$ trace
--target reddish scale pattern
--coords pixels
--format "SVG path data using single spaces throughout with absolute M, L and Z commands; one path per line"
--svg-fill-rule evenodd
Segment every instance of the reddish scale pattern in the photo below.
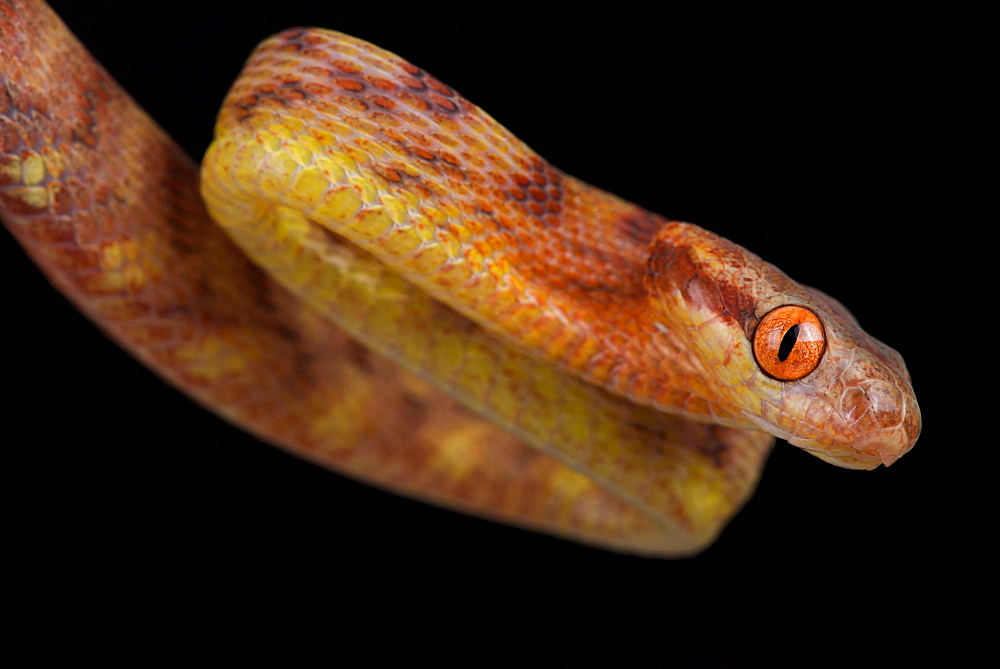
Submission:
M 488 151 L 493 146 L 513 145 L 521 154 L 526 152 L 516 139 L 493 122 L 488 123 L 498 135 L 491 144 L 465 132 L 445 133 L 432 131 L 429 136 L 412 127 L 396 130 L 400 123 L 427 127 L 428 121 L 401 110 L 397 101 L 418 112 L 431 112 L 433 124 L 460 130 L 460 126 L 455 126 L 437 114 L 458 112 L 473 115 L 483 124 L 484 119 L 478 109 L 456 95 L 454 91 L 417 68 L 399 61 L 395 81 L 365 73 L 357 62 L 327 56 L 326 61 L 332 68 L 315 65 L 300 65 L 295 69 L 303 75 L 330 80 L 339 89 L 358 94 L 352 97 L 338 96 L 335 102 L 352 111 L 365 114 L 375 123 L 379 137 L 396 143 L 410 155 L 427 162 L 429 171 L 443 174 L 457 182 L 452 186 L 463 187 L 462 182 L 471 182 L 478 195 L 477 210 L 496 217 L 498 227 L 515 230 L 526 228 L 524 217 L 540 217 L 549 226 L 559 226 L 564 222 L 557 216 L 562 210 L 562 175 L 535 155 L 529 161 L 517 154 L 522 171 L 507 175 L 497 170 L 482 171 L 488 161 L 507 172 L 513 166 L 500 156 Z M 299 56 L 323 59 L 329 53 L 315 48 L 323 42 L 312 35 L 285 35 L 285 42 L 278 51 L 287 51 L 289 44 L 304 43 Z M 331 88 L 315 81 L 296 82 L 305 92 L 326 93 Z M 265 97 L 274 93 L 270 84 L 261 84 L 244 105 L 249 107 L 256 103 L 256 95 Z M 524 205 L 512 211 L 498 213 L 495 202 L 511 199 Z M 386 70 L 384 60 L 368 57 L 367 63 Z M 444 147 L 462 148 L 460 156 Z M 348 76 L 330 76 L 334 69 Z M 378 109 L 397 112 L 387 116 Z M 336 50 L 337 46 L 326 45 L 328 49 Z M 387 92 L 383 96 L 373 89 Z
M 374 147 L 387 146 L 417 162 L 417 171 L 404 169 L 400 161 L 373 153 L 372 170 L 384 179 L 387 191 L 410 191 L 434 207 L 433 197 L 445 198 L 462 212 L 461 231 L 451 230 L 488 258 L 498 254 L 548 301 L 550 296 L 560 295 L 559 310 L 585 334 L 561 333 L 567 340 L 564 359 L 571 360 L 586 340 L 599 340 L 606 351 L 618 340 L 617 362 L 593 361 L 580 371 L 643 403 L 670 396 L 672 402 L 683 401 L 671 391 L 656 387 L 647 374 L 637 383 L 638 370 L 656 367 L 651 355 L 663 355 L 662 347 L 650 353 L 646 293 L 642 282 L 651 233 L 666 220 L 560 173 L 487 115 L 423 70 L 361 41 L 340 35 L 336 42 L 314 32 L 290 30 L 263 44 L 246 66 L 251 75 L 282 66 L 288 69 L 280 82 L 310 97 L 295 109 L 311 109 L 334 118 L 371 137 Z M 271 77 L 249 85 L 233 104 L 247 114 L 270 99 L 279 99 Z M 493 322 L 519 318 L 520 311 L 516 307 L 488 315 Z M 542 322 L 524 322 L 522 333 L 548 327 Z

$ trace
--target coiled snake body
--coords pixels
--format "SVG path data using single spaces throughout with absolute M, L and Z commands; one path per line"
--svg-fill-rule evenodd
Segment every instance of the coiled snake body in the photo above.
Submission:
M 378 485 L 442 505 L 617 550 L 660 556 L 688 555 L 706 547 L 751 493 L 775 435 L 840 466 L 865 469 L 893 462 L 915 443 L 921 420 L 905 366 L 896 352 L 865 334 L 839 302 L 793 281 L 743 248 L 693 225 L 663 219 L 557 171 L 486 114 L 420 69 L 357 38 L 318 29 L 291 29 L 261 43 L 226 99 L 201 172 L 92 60 L 46 5 L 35 0 L 0 1 L 0 216 L 53 283 L 110 335 L 170 382 L 232 422 L 304 457 Z

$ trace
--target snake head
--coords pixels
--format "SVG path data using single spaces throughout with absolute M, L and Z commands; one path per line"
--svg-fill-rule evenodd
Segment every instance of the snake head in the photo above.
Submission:
M 687 364 L 706 379 L 717 374 L 721 383 L 691 384 L 715 396 L 702 398 L 716 406 L 719 414 L 732 416 L 734 426 L 759 429 L 775 435 L 831 463 L 853 469 L 869 469 L 893 463 L 913 446 L 920 432 L 921 418 L 909 375 L 899 353 L 864 332 L 849 311 L 833 298 L 796 282 L 749 251 L 717 235 L 688 223 L 670 222 L 652 240 L 646 282 L 661 322 L 658 336 L 674 340 L 663 345 L 674 350 L 691 349 L 695 358 Z

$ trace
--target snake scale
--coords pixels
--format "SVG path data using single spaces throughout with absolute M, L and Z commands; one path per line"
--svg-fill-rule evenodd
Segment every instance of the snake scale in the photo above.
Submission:
M 912 447 L 920 431 L 920 414 L 905 366 L 898 353 L 867 335 L 838 301 L 797 283 L 747 250 L 696 226 L 662 218 L 560 172 L 452 88 L 395 55 L 344 34 L 311 28 L 286 30 L 259 45 L 226 99 L 200 171 L 87 53 L 50 9 L 40 0 L 1 0 L 0 13 L 0 218 L 54 285 L 108 334 L 163 378 L 221 416 L 273 444 L 349 476 L 443 506 L 622 552 L 665 557 L 691 555 L 708 546 L 752 492 L 776 435 L 840 467 L 863 469 L 890 464 Z

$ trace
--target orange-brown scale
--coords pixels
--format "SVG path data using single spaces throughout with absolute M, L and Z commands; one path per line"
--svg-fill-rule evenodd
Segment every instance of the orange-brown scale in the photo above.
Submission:
M 748 292 L 745 285 L 739 284 L 734 276 L 707 275 L 703 266 L 692 257 L 690 244 L 685 244 L 682 236 L 670 237 L 670 242 L 656 246 L 656 251 L 650 256 L 649 269 L 646 280 L 650 286 L 666 277 L 670 277 L 670 282 L 678 287 L 685 301 L 694 308 L 701 309 L 726 319 L 734 325 L 743 328 L 754 321 L 756 302 Z M 718 257 L 722 259 L 726 251 L 718 250 Z M 735 256 L 730 253 L 729 260 L 734 260 Z

